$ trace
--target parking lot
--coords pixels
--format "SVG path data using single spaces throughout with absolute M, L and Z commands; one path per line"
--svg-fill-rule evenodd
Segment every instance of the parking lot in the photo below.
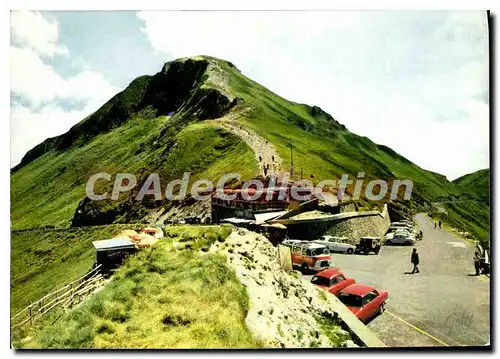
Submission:
M 489 342 L 490 320 L 490 280 L 486 275 L 474 276 L 473 258 L 475 247 L 443 229 L 434 229 L 433 222 L 425 215 L 421 214 L 416 217 L 417 226 L 423 231 L 423 240 L 417 242 L 415 246 L 420 254 L 420 274 L 410 274 L 412 268 L 410 257 L 413 246 L 383 246 L 379 254 L 362 255 L 332 254 L 332 265 L 337 266 L 348 276 L 355 278 L 357 282 L 371 285 L 389 291 L 389 299 L 384 313 L 371 321 L 368 325 L 388 346 L 395 347 L 420 346 L 445 346 L 484 345 Z

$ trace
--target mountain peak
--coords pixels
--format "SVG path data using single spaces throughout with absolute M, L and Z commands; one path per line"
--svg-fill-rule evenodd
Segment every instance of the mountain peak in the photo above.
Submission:
M 213 56 L 205 55 L 195 55 L 197 56 L 184 57 L 173 60 L 166 62 L 163 68 L 164 72 L 166 67 L 167 69 L 171 63 L 184 63 L 188 61 L 203 62 L 211 63 L 213 64 L 226 65 L 233 68 L 237 69 L 235 65 L 229 61 L 219 58 Z

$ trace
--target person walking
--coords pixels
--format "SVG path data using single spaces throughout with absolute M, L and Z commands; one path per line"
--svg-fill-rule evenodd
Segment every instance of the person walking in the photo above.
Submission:
M 411 255 L 411 263 L 412 263 L 414 267 L 413 266 L 413 270 L 410 274 L 419 273 L 419 267 L 418 269 L 419 260 L 419 256 L 416 248 L 414 248 Z
M 441 230 L 442 227 L 442 223 L 440 219 L 439 221 L 439 227 Z
M 437 222 L 434 222 L 434 229 L 438 228 L 437 227 Z
M 478 252 L 475 252 L 474 260 L 475 274 L 476 276 L 480 275 L 480 266 L 481 258 Z

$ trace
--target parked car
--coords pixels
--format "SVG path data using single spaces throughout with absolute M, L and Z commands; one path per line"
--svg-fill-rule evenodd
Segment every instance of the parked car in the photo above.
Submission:
M 387 232 L 384 238 L 386 245 L 388 240 L 389 241 L 392 240 L 393 236 L 394 238 L 394 233 L 396 232 Z
M 389 245 L 394 244 L 414 245 L 416 241 L 415 236 L 411 233 L 406 230 L 399 230 L 395 232 L 394 233 L 391 239 L 390 237 L 384 242 Z
M 410 232 L 416 231 L 415 230 L 415 228 L 413 226 L 405 224 L 394 222 L 395 223 L 391 223 L 391 224 L 387 232 L 387 233 L 394 232 L 401 229 L 407 230 Z
M 356 252 L 359 253 L 369 254 L 371 252 L 375 252 L 373 253 L 378 254 L 380 250 L 381 245 L 380 244 L 380 239 L 377 237 L 361 237 L 358 244 L 356 246 Z
M 200 224 L 201 222 L 201 218 L 197 217 L 187 217 L 184 219 L 186 224 Z
M 362 284 L 353 284 L 341 290 L 338 296 L 339 300 L 344 304 L 363 322 L 365 322 L 374 316 L 378 313 L 380 314 L 384 312 L 386 303 L 387 303 L 389 296 L 387 291 L 380 291 L 368 285 Z
M 355 253 L 356 246 L 348 243 L 349 239 L 347 238 L 337 237 L 326 235 L 321 237 L 317 240 L 312 241 L 318 243 L 324 245 L 332 252 L 337 252 L 351 254 Z
M 399 228 L 394 231 L 388 232 L 387 232 L 384 238 L 384 242 L 386 242 L 393 239 L 394 236 L 396 232 L 403 233 L 404 233 L 409 236 L 413 237 L 417 237 L 416 236 L 417 233 L 413 231 L 409 231 L 408 229 L 404 228 Z
M 312 283 L 321 288 L 325 289 L 329 292 L 337 296 L 341 290 L 355 283 L 355 279 L 348 277 L 337 268 L 331 268 L 322 271 L 318 273 L 311 279 L 311 283 Z
M 399 222 L 403 223 L 413 226 L 415 225 L 414 221 L 410 220 L 402 220 Z
M 292 244 L 291 249 L 291 253 L 292 265 L 299 268 L 303 271 L 307 271 L 309 270 L 316 271 L 320 271 L 327 268 L 331 267 L 331 257 L 328 249 L 323 245 L 317 243 L 307 242 L 302 242 L 300 243 Z

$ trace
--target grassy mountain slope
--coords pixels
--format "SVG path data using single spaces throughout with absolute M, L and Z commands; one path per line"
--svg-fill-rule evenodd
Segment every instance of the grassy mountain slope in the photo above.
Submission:
M 207 247 L 216 240 L 222 241 L 231 232 L 228 227 L 221 226 L 199 227 L 179 227 L 169 229 L 168 237 L 172 240 L 165 239 L 156 244 L 153 248 L 145 250 L 127 261 L 114 276 L 112 281 L 102 290 L 83 303 L 66 314 L 57 310 L 45 317 L 33 327 L 27 327 L 13 333 L 14 346 L 28 348 L 240 348 L 251 348 L 260 346 L 244 325 L 248 306 L 248 298 L 245 287 L 237 280 L 235 274 L 227 267 L 225 258 L 212 254 L 201 255 L 199 249 L 203 246 Z M 172 241 L 180 242 L 186 249 L 182 250 L 174 249 Z M 67 261 L 77 267 L 76 257 L 71 257 Z M 120 229 L 115 226 L 107 226 L 115 231 Z M 29 340 L 19 341 L 28 336 Z M 60 264 L 57 269 L 64 270 Z
M 237 171 L 247 178 L 251 178 L 258 170 L 253 154 L 248 147 L 236 137 L 208 123 L 196 123 L 186 127 L 173 137 L 176 145 L 165 157 L 162 148 L 140 152 L 141 147 L 150 140 L 151 133 L 157 133 L 170 119 L 166 117 L 160 117 L 150 120 L 137 117 L 117 129 L 97 136 L 88 145 L 69 149 L 61 153 L 51 151 L 13 173 L 11 179 L 11 218 L 14 228 L 29 228 L 45 225 L 68 226 L 80 201 L 86 196 L 85 191 L 86 180 L 93 174 L 99 172 L 116 173 L 131 173 L 137 176 L 142 172 L 159 173 L 163 189 L 169 180 L 180 178 L 184 172 L 192 172 L 191 183 L 198 179 L 210 176 L 215 177 L 227 172 L 227 166 L 231 163 L 231 170 Z M 120 204 L 109 200 L 99 204 L 103 210 L 111 210 Z
M 490 192 L 490 169 L 483 169 L 470 174 L 467 174 L 458 178 L 453 181 L 456 185 L 463 189 L 466 193 L 470 193 L 471 195 L 476 196 L 489 202 Z
M 431 202 L 441 197 L 459 196 L 462 190 L 443 176 L 420 168 L 386 146 L 378 145 L 367 138 L 353 134 L 331 116 L 319 108 L 287 101 L 241 74 L 237 68 L 229 62 L 208 57 L 196 57 L 168 62 L 157 75 L 140 77 L 93 114 L 75 126 L 66 134 L 47 140 L 29 152 L 12 172 L 12 223 L 14 228 L 28 228 L 47 224 L 65 226 L 72 222 L 75 211 L 83 213 L 73 225 L 139 221 L 153 210 L 173 205 L 164 201 L 155 202 L 151 198 L 139 203 L 123 196 L 117 201 L 85 201 L 85 184 L 90 175 L 99 172 L 115 173 L 120 172 L 134 173 L 138 178 L 137 192 L 148 173 L 159 172 L 163 188 L 169 180 L 181 178 L 184 171 L 192 172 L 191 184 L 195 179 L 206 177 L 214 181 L 225 172 L 240 172 L 245 180 L 258 175 L 258 163 L 252 150 L 238 137 L 222 130 L 211 120 L 229 116 L 272 143 L 283 160 L 282 170 L 290 170 L 290 146 L 294 148 L 294 178 L 298 180 L 301 166 L 305 177 L 317 183 L 324 179 L 339 179 L 341 174 L 356 176 L 358 172 L 365 172 L 365 179 L 411 179 L 414 183 L 413 200 L 421 204 Z
M 92 268 L 95 260 L 95 250 L 92 245 L 92 241 L 110 238 L 120 232 L 121 228 L 115 225 L 110 226 L 96 226 L 84 228 L 69 228 L 62 230 L 40 228 L 31 230 L 19 231 L 12 232 L 11 239 L 11 314 L 15 314 L 26 306 L 63 285 L 79 278 Z
M 473 238 L 479 240 L 488 249 L 490 245 L 490 209 L 489 205 L 483 202 L 474 200 L 469 200 L 461 202 L 444 203 L 443 206 L 448 214 L 441 219 L 451 224 L 454 227 L 463 231 L 467 232 L 473 236 Z
M 447 203 L 441 204 L 446 210 L 448 214 L 444 219 L 457 228 L 470 233 L 474 238 L 479 240 L 485 247 L 489 247 L 490 237 L 490 169 L 483 169 L 470 174 L 467 174 L 458 178 L 453 181 L 462 192 L 459 198 Z

